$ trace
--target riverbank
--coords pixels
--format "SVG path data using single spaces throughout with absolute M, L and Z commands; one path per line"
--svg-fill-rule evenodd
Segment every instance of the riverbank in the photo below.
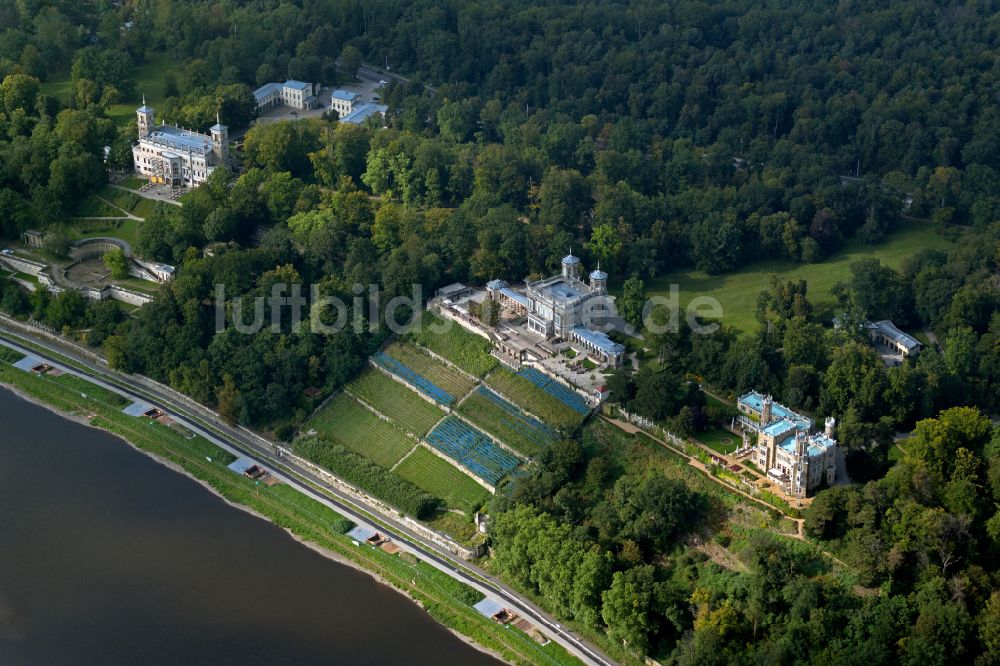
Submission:
M 482 597 L 479 593 L 415 558 L 411 561 L 367 546 L 357 546 L 344 534 L 352 524 L 327 507 L 285 485 L 261 487 L 225 468 L 232 456 L 200 437 L 188 439 L 160 424 L 121 415 L 121 397 L 89 384 L 85 393 L 79 390 L 82 379 L 69 375 L 53 378 L 29 374 L 2 362 L 0 366 L 0 383 L 14 390 L 20 396 L 44 407 L 65 418 L 110 432 L 161 463 L 194 479 L 232 505 L 274 523 L 302 542 L 333 560 L 356 568 L 397 590 L 422 607 L 432 618 L 478 649 L 510 663 L 541 664 L 580 663 L 554 642 L 543 647 L 518 630 L 504 628 L 478 614 L 470 605 Z
M 251 506 L 233 501 L 218 491 L 207 481 L 196 476 L 180 465 L 142 448 L 127 439 L 123 438 L 93 424 L 85 416 L 61 411 L 12 384 L 0 382 L 0 389 L 8 390 L 19 398 L 39 407 L 59 417 L 83 426 L 111 434 L 119 441 L 158 464 L 193 481 L 230 507 L 244 512 L 258 519 L 274 524 L 268 517 Z M 338 552 L 302 537 L 290 527 L 278 527 L 293 540 L 325 558 L 371 577 L 376 582 L 397 593 L 426 611 L 423 602 L 412 594 L 392 584 L 382 576 L 362 566 L 354 560 Z M 475 649 L 501 661 L 507 661 L 501 653 L 487 648 L 450 627 L 444 627 L 457 638 Z

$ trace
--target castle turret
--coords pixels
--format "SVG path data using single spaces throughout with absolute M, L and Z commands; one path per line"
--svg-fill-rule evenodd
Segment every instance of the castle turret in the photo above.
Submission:
M 795 451 L 798 460 L 802 460 L 804 458 L 806 451 L 806 446 L 808 441 L 808 437 L 806 433 L 802 431 L 796 431 Z
M 581 260 L 570 252 L 570 253 L 561 260 L 562 267 L 562 276 L 569 278 L 579 278 L 582 266 L 581 265 Z
M 770 396 L 764 396 L 762 401 L 761 426 L 765 426 L 770 423 L 772 416 L 772 400 Z
M 826 437 L 830 439 L 834 439 L 836 420 L 833 416 L 825 418 L 825 428 L 824 433 Z
M 223 165 L 227 163 L 228 159 L 228 126 L 222 125 L 217 112 L 217 123 L 210 128 L 212 143 L 212 152 L 217 165 Z
M 143 105 L 137 109 L 137 119 L 138 135 L 141 140 L 147 138 L 155 126 L 155 117 L 153 109 L 147 106 L 143 95 Z
M 590 285 L 593 292 L 597 294 L 607 294 L 607 286 L 608 274 L 602 271 L 598 265 L 597 269 L 590 273 Z

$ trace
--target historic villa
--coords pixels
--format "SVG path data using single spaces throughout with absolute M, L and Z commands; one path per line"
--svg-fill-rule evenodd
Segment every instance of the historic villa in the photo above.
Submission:
M 814 425 L 812 419 L 773 401 L 771 397 L 751 392 L 738 398 L 737 405 L 739 414 L 737 422 L 743 429 L 757 433 L 757 442 L 752 454 L 753 462 L 766 471 L 768 479 L 778 484 L 787 494 L 802 498 L 812 494 L 822 484 L 832 484 L 836 477 L 836 463 L 837 441 L 833 438 L 835 422 L 832 416 L 826 419 L 824 433 L 810 433 Z
M 253 92 L 257 105 L 258 112 L 261 113 L 277 106 L 284 106 L 300 110 L 306 110 L 316 108 L 319 102 L 316 96 L 316 84 L 293 80 L 288 80 L 283 83 L 272 82 L 265 84 Z
M 493 280 L 487 284 L 487 291 L 490 298 L 527 316 L 527 331 L 547 341 L 557 338 L 581 345 L 593 356 L 613 367 L 621 366 L 624 360 L 625 347 L 613 341 L 603 332 L 595 329 L 598 322 L 611 313 L 610 305 L 613 299 L 607 293 L 608 274 L 598 269 L 589 274 L 589 284 L 581 280 L 582 264 L 578 257 L 570 254 L 563 258 L 561 274 L 526 284 L 525 293 L 513 290 L 504 280 Z
M 137 111 L 138 141 L 132 148 L 135 173 L 148 178 L 151 183 L 165 184 L 174 187 L 196 187 L 206 180 L 215 168 L 228 163 L 228 128 L 217 121 L 208 135 L 168 125 L 156 125 L 154 110 L 144 103 Z
M 877 346 L 886 348 L 903 358 L 917 355 L 922 347 L 921 343 L 913 337 L 897 328 L 891 320 L 881 320 L 876 322 L 866 321 L 864 325 L 868 333 L 870 341 Z

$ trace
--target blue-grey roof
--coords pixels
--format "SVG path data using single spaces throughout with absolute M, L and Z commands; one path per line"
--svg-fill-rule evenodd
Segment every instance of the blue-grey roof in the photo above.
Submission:
M 590 273 L 590 278 L 594 280 L 608 280 L 608 274 L 598 269 Z
M 346 534 L 348 536 L 360 542 L 366 541 L 370 537 L 376 534 L 375 530 L 366 526 L 356 526 Z
M 572 333 L 581 339 L 589 342 L 602 351 L 609 354 L 622 354 L 625 350 L 624 346 L 611 340 L 606 334 L 600 331 L 593 331 L 580 326 L 572 328 Z
M 137 113 L 152 113 L 153 109 L 144 104 L 144 105 L 140 107 L 137 109 Z
M 508 286 L 508 283 L 502 280 L 494 279 L 487 283 L 487 288 L 494 290 L 498 290 Z
M 562 263 L 569 265 L 579 264 L 581 261 L 579 258 L 571 254 L 569 254 L 562 259 Z
M 211 137 L 168 125 L 164 125 L 149 134 L 149 140 L 155 144 L 160 146 L 205 154 L 210 153 L 212 146 Z
M 130 416 L 139 417 L 152 409 L 153 408 L 149 404 L 137 401 L 132 403 L 121 410 L 125 414 Z
M 360 93 L 345 90 L 341 89 L 333 90 L 332 98 L 341 100 L 346 101 L 353 101 L 361 97 Z
M 240 475 L 241 475 L 256 464 L 253 460 L 245 457 L 240 457 L 226 467 Z
M 562 300 L 570 300 L 575 298 L 580 295 L 581 292 L 566 282 L 560 281 L 546 287 L 545 290 L 547 291 L 555 297 Z
M 496 614 L 504 610 L 504 606 L 496 600 L 486 597 L 473 606 L 479 613 L 488 618 L 492 618 Z
M 284 87 L 289 88 L 300 90 L 304 90 L 311 89 L 311 84 L 300 81 L 290 79 L 284 83 Z
M 14 364 L 14 367 L 27 372 L 31 372 L 33 368 L 43 363 L 40 359 L 29 355 L 23 358 Z
M 281 84 L 274 82 L 265 84 L 254 91 L 255 98 L 258 102 L 265 97 L 281 89 Z
M 921 343 L 913 337 L 897 328 L 891 320 L 882 320 L 875 322 L 866 322 L 867 328 L 874 330 L 880 333 L 884 336 L 893 340 L 900 344 L 909 351 L 920 347 Z
M 772 402 L 771 413 L 773 419 L 786 419 L 795 422 L 800 428 L 804 427 L 806 428 L 811 427 L 811 419 L 788 408 L 776 402 Z M 742 396 L 738 399 L 738 403 L 745 405 L 754 411 L 759 412 L 763 412 L 763 406 L 764 396 L 754 390 Z
M 384 115 L 388 108 L 387 106 L 379 104 L 367 103 L 357 107 L 348 115 L 340 119 L 341 122 L 348 122 L 354 124 L 360 124 L 377 113 Z
M 515 291 L 507 287 L 502 287 L 499 291 L 527 309 L 529 306 L 529 300 L 526 296 Z
M 227 126 L 221 124 L 221 123 L 217 123 L 211 127 L 209 131 L 223 131 L 227 130 Z
M 821 433 L 808 436 L 805 441 L 806 453 L 809 457 L 821 456 L 830 448 L 836 446 L 836 442 Z M 790 453 L 794 453 L 797 441 L 794 436 L 781 444 L 781 448 Z
M 774 437 L 778 437 L 788 432 L 796 429 L 796 424 L 790 420 L 784 418 L 770 424 L 763 429 L 763 432 L 768 435 Z

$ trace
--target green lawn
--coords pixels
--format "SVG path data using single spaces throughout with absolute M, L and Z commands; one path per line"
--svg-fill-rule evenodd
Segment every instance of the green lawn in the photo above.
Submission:
M 159 284 L 133 277 L 127 277 L 129 278 L 117 279 L 113 282 L 122 287 L 133 290 L 153 296 L 157 295 L 160 288 Z
M 470 332 L 451 320 L 446 320 L 431 311 L 423 311 L 422 327 L 412 334 L 414 341 L 447 359 L 470 374 L 481 377 L 494 368 L 498 362 L 490 353 L 491 344 L 487 339 Z M 446 327 L 445 332 L 434 332 L 432 328 L 438 331 Z
M 531 418 L 523 414 L 511 414 L 477 391 L 472 394 L 462 404 L 458 410 L 464 417 L 512 448 L 528 457 L 533 457 L 556 440 L 555 434 L 539 427 Z
M 157 203 L 157 202 L 151 199 L 143 198 L 140 197 L 138 202 L 133 207 L 130 212 L 137 217 L 148 218 L 152 213 Z
M 576 428 L 585 416 L 575 411 L 558 399 L 526 379 L 502 367 L 488 377 L 487 384 L 495 389 L 513 403 L 541 419 L 548 424 L 559 429 L 570 431 Z
M 313 428 L 324 438 L 335 442 L 367 458 L 373 462 L 389 469 L 416 445 L 416 441 L 410 438 L 398 427 L 379 418 L 347 394 L 340 394 L 332 400 L 307 424 L 307 428 Z
M 94 220 L 74 219 L 69 229 L 69 235 L 72 241 L 87 238 L 109 236 L 124 240 L 134 247 L 138 240 L 139 226 L 141 222 L 128 218 L 122 218 L 118 220 Z
M 436 512 L 433 517 L 425 521 L 426 526 L 449 535 L 464 545 L 473 546 L 483 542 L 485 538 L 477 529 L 474 523 L 468 516 L 458 514 L 452 511 L 442 509 Z
M 133 73 L 136 86 L 136 95 L 111 106 L 107 110 L 107 116 L 118 124 L 123 125 L 135 120 L 135 110 L 141 105 L 144 94 L 148 105 L 154 107 L 161 104 L 164 98 L 164 74 L 173 67 L 179 74 L 186 62 L 176 60 L 168 54 L 150 53 L 143 62 L 136 66 Z M 65 104 L 72 102 L 73 92 L 69 70 L 51 77 L 41 85 L 41 92 L 57 98 Z
M 697 296 L 705 296 L 717 299 L 724 310 L 723 322 L 744 332 L 754 331 L 758 325 L 754 315 L 759 292 L 768 288 L 768 274 L 775 271 L 783 281 L 805 279 L 808 284 L 808 298 L 815 306 L 833 303 L 829 291 L 837 282 L 849 279 L 849 268 L 852 263 L 865 258 L 878 258 L 886 265 L 897 267 L 907 258 L 921 249 L 946 249 L 952 246 L 952 242 L 938 235 L 932 225 L 925 223 L 913 223 L 892 234 L 881 244 L 869 245 L 853 240 L 822 262 L 814 264 L 798 264 L 783 260 L 772 260 L 756 262 L 739 271 L 723 275 L 711 275 L 692 269 L 676 271 L 657 278 L 647 286 L 647 294 L 669 296 L 669 285 L 678 284 L 681 307 Z
M 7 363 L 12 364 L 17 362 L 24 358 L 24 355 L 16 351 L 5 346 L 0 346 L 0 363 Z
M 489 491 L 453 465 L 421 446 L 419 447 L 396 468 L 395 473 L 435 496 L 444 500 L 450 508 L 455 508 L 470 514 L 480 508 L 489 496 Z
M 127 191 L 117 187 L 113 187 L 109 185 L 105 185 L 97 194 L 104 199 L 121 209 L 131 213 L 138 204 L 140 200 L 139 196 L 133 192 Z
M 76 215 L 80 217 L 124 217 L 123 211 L 106 202 L 95 193 L 88 195 L 78 202 L 76 209 Z
M 385 350 L 388 355 L 403 363 L 412 370 L 431 382 L 439 388 L 447 392 L 458 401 L 475 386 L 475 382 L 465 375 L 428 354 L 411 343 L 395 343 Z
M 347 390 L 370 405 L 405 429 L 421 437 L 427 433 L 435 423 L 445 415 L 442 410 L 422 398 L 404 385 L 378 370 L 370 368 L 348 385 Z
M 736 450 L 741 442 L 740 438 L 727 430 L 720 428 L 714 428 L 707 431 L 696 433 L 695 438 L 699 441 L 716 451 L 723 454 L 729 454 Z M 729 440 L 728 443 L 722 440 Z
M 145 179 L 134 176 L 125 177 L 117 183 L 123 187 L 133 190 L 138 190 L 149 181 Z

